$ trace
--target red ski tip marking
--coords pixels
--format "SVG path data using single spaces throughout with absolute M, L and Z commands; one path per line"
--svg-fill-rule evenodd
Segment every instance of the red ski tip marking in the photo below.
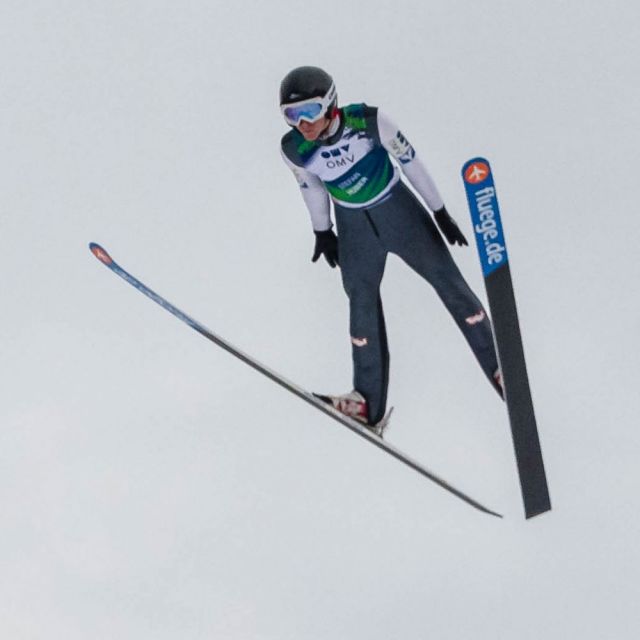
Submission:
M 464 180 L 471 184 L 477 184 L 485 180 L 490 174 L 490 167 L 484 162 L 476 161 L 467 168 L 464 174 Z
M 90 243 L 90 250 L 95 256 L 97 258 L 106 265 L 110 265 L 113 261 L 113 260 L 107 252 L 107 251 L 95 243 Z

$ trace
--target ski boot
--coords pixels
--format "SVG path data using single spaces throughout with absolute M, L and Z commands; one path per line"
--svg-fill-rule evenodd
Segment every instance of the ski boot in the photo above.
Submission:
M 354 390 L 349 393 L 337 396 L 313 394 L 318 398 L 346 416 L 355 420 L 361 423 L 369 430 L 381 438 L 388 424 L 392 409 L 377 423 L 371 424 L 368 419 L 368 409 L 366 399 L 358 391 Z

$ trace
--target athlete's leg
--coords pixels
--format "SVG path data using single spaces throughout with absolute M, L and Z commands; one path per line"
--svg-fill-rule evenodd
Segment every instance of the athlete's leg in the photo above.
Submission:
M 432 285 L 464 335 L 483 370 L 493 385 L 499 391 L 494 376 L 498 368 L 498 364 L 489 317 L 478 298 L 472 291 L 457 267 L 441 235 L 431 217 L 407 186 L 400 184 L 394 190 L 390 199 L 371 212 L 389 250 L 397 254 L 413 269 Z
M 349 299 L 350 311 L 350 330 L 354 371 L 353 386 L 367 399 L 369 423 L 375 423 L 381 420 L 385 413 L 389 371 L 389 357 L 385 324 L 380 295 L 380 286 L 386 262 L 386 253 L 364 210 L 343 209 L 336 206 L 336 218 L 339 242 L 339 258 L 344 288 Z

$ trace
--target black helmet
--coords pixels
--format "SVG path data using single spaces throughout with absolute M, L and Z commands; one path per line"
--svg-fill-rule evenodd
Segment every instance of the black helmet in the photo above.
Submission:
M 326 72 L 318 67 L 308 66 L 302 66 L 294 69 L 288 73 L 282 81 L 280 87 L 280 103 L 281 105 L 300 101 L 316 97 L 324 97 L 330 90 L 334 83 L 332 77 Z
M 294 69 L 285 76 L 280 85 L 280 106 L 299 102 L 314 98 L 321 98 L 327 106 L 324 116 L 331 117 L 333 111 L 337 105 L 337 98 L 335 85 L 331 76 L 320 68 L 312 66 L 302 66 Z

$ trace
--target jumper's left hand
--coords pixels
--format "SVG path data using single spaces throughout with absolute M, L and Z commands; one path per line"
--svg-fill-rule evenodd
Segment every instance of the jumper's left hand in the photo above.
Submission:
M 451 245 L 455 244 L 468 246 L 468 242 L 456 223 L 444 207 L 434 212 L 434 218 L 440 230 Z

